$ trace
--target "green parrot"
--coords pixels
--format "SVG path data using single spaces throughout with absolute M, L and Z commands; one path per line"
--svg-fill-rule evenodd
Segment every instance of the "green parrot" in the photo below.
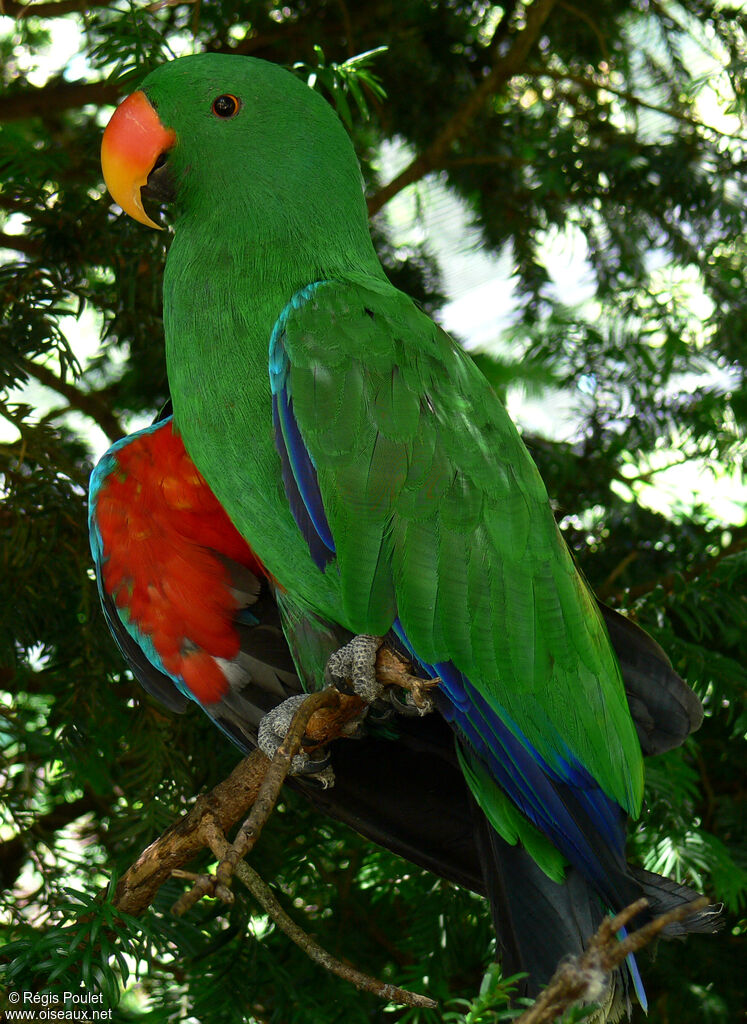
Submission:
M 373 663 L 383 637 L 401 645 L 424 675 L 439 679 L 435 704 L 454 731 L 462 772 L 497 841 L 522 846 L 545 874 L 561 885 L 569 870 L 582 881 L 595 921 L 646 893 L 658 910 L 691 897 L 689 891 L 632 869 L 625 862 L 626 820 L 640 813 L 643 789 L 642 753 L 605 623 L 556 526 L 544 485 L 506 410 L 468 355 L 408 297 L 389 284 L 372 245 L 360 171 L 350 138 L 329 104 L 291 73 L 273 64 L 238 56 L 206 54 L 177 59 L 156 69 L 116 111 L 103 138 L 102 160 L 109 191 L 127 212 L 153 227 L 142 196 L 172 203 L 174 229 L 163 282 L 166 354 L 175 425 L 190 456 L 268 573 L 299 607 L 359 637 L 332 660 L 332 676 L 352 675 L 367 700 L 378 696 Z M 632 960 L 626 973 L 644 999 Z

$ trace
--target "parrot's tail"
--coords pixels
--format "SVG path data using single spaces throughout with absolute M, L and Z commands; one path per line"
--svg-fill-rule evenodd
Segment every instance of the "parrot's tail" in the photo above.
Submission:
M 608 912 L 593 889 L 576 869 L 568 867 L 564 884 L 553 882 L 521 846 L 507 844 L 477 811 L 475 815 L 475 838 L 496 933 L 504 978 L 524 971 L 527 975 L 519 984 L 518 994 L 534 998 L 548 984 L 560 961 L 567 957 L 580 955 Z M 645 1006 L 645 996 L 634 959 L 630 957 L 613 976 L 611 984 L 601 977 L 597 991 L 590 993 L 601 1010 L 590 1019 L 596 1022 L 614 1022 L 631 1013 L 631 999 L 636 999 Z M 631 868 L 629 872 L 650 904 L 649 916 L 654 917 L 697 898 L 699 894 L 683 885 L 643 869 Z M 710 906 L 682 921 L 667 926 L 662 933 L 667 936 L 683 936 L 689 932 L 712 932 L 719 928 L 721 907 Z

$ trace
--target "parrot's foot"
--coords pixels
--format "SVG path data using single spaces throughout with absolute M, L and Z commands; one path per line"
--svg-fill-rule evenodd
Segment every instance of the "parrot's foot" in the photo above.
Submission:
M 304 693 L 288 698 L 267 714 L 261 720 L 258 731 L 258 747 L 271 761 L 279 746 L 285 738 L 295 714 L 307 698 L 308 694 Z M 332 759 L 327 749 L 317 751 L 312 755 L 301 752 L 296 754 L 292 759 L 289 774 L 297 776 L 310 776 L 324 788 L 334 785 L 334 775 L 330 763 Z
M 329 657 L 325 670 L 325 682 L 347 692 L 351 682 L 354 693 L 370 704 L 380 698 L 384 691 L 384 687 L 377 678 L 376 665 L 378 652 L 384 641 L 383 637 L 367 635 L 358 635 Z

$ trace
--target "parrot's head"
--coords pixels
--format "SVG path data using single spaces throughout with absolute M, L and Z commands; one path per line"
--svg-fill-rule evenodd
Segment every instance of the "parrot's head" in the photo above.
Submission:
M 174 203 L 175 228 L 193 218 L 203 227 L 226 228 L 239 224 L 257 240 L 257 232 L 265 232 L 259 241 L 276 242 L 286 233 L 326 233 L 352 230 L 368 233 L 360 169 L 348 134 L 330 105 L 292 73 L 268 62 L 236 55 L 202 54 L 180 58 L 156 68 L 116 110 L 106 129 L 102 144 L 102 164 L 106 183 L 113 198 L 133 218 L 158 228 L 143 206 L 143 199 Z

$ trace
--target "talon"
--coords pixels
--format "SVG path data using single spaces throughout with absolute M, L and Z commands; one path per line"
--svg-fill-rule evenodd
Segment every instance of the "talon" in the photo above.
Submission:
M 403 701 L 401 689 L 392 686 L 387 692 L 387 696 L 391 704 L 398 714 L 412 717 L 425 715 L 433 711 L 435 706 L 433 699 L 420 689 L 405 692 Z
M 330 656 L 325 669 L 325 681 L 343 691 L 348 690 L 350 682 L 354 692 L 369 704 L 381 697 L 385 687 L 377 680 L 376 669 L 376 661 L 378 652 L 384 641 L 383 637 L 364 635 L 359 635 Z

